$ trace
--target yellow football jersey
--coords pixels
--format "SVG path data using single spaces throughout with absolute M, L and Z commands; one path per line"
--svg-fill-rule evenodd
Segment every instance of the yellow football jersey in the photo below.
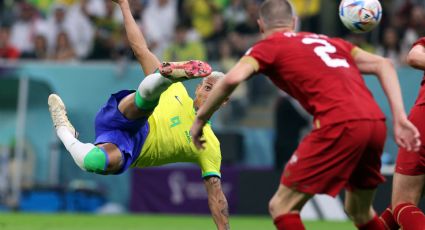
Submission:
M 213 175 L 220 176 L 221 154 L 219 141 L 214 134 L 209 124 L 205 126 L 203 131 L 206 141 L 204 150 L 198 150 L 194 145 L 190 134 L 190 130 L 196 115 L 193 106 L 193 102 L 182 83 L 175 83 L 168 88 L 161 96 L 157 106 L 148 120 L 149 128 L 149 133 L 139 156 L 131 167 L 145 167 L 163 165 L 168 163 L 185 162 L 190 162 L 197 163 L 201 168 L 203 177 Z

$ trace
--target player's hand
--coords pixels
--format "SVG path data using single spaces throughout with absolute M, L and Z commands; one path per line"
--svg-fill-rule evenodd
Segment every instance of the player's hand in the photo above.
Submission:
M 421 143 L 420 138 L 420 134 L 416 127 L 406 118 L 405 118 L 395 121 L 394 126 L 394 130 L 395 140 L 397 144 L 401 147 L 406 149 L 408 151 L 415 151 L 415 152 L 419 151 L 419 150 Z
M 192 126 L 190 131 L 192 138 L 193 141 L 197 149 L 204 149 L 205 138 L 204 140 L 203 138 L 203 127 L 205 126 L 206 122 L 197 118 L 196 118 Z

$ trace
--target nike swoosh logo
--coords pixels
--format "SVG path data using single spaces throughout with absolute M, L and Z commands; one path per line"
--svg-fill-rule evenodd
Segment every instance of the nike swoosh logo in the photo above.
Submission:
M 183 105 L 181 101 L 180 102 L 180 98 L 176 95 L 175 97 L 178 102 L 182 105 Z

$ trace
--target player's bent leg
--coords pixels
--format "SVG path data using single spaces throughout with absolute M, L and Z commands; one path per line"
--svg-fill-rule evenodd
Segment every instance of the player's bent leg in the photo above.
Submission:
M 404 203 L 411 203 L 417 205 L 420 201 L 425 184 L 425 175 L 417 175 L 415 176 L 405 175 L 395 172 L 394 175 L 393 180 L 392 203 L 393 210 L 398 204 Z
M 110 161 L 109 153 L 116 154 L 112 147 L 108 146 L 104 148 L 96 146 L 90 143 L 82 143 L 76 138 L 77 134 L 76 130 L 68 119 L 66 109 L 64 103 L 58 95 L 53 94 L 48 97 L 49 112 L 50 111 L 52 120 L 59 138 L 73 158 L 76 164 L 83 170 L 96 173 L 103 174 L 112 173 L 111 169 L 115 169 L 117 166 L 112 166 L 116 161 L 116 157 L 112 157 Z M 120 153 L 118 157 L 122 157 Z
M 205 77 L 211 74 L 212 70 L 211 66 L 208 63 L 196 60 L 190 60 L 192 61 L 176 62 L 163 62 L 159 68 L 159 72 L 164 76 L 175 81 L 183 81 L 188 79 L 199 78 Z
M 210 66 L 206 63 L 201 61 L 188 61 L 186 62 L 164 62 L 159 68 L 159 73 L 154 73 L 147 76 L 144 79 L 140 84 L 136 92 L 127 96 L 121 100 L 118 107 L 121 113 L 128 119 L 133 120 L 149 116 L 158 104 L 161 94 L 170 87 L 173 83 L 190 79 L 205 77 L 211 74 L 212 70 Z
M 372 203 L 375 195 L 376 189 L 354 189 L 351 191 L 346 191 L 345 206 L 345 210 L 350 219 L 354 222 L 358 229 L 365 230 L 373 229 L 374 230 L 385 230 L 385 227 L 376 214 L 372 206 Z
M 118 107 L 120 111 L 126 118 L 131 120 L 138 119 L 142 117 L 146 117 L 150 115 L 159 102 L 159 99 L 162 93 L 166 90 L 173 84 L 173 81 L 169 79 L 164 77 L 159 73 L 155 73 L 147 76 L 140 84 L 136 92 L 127 96 L 120 101 Z
M 300 192 L 294 189 L 288 187 L 284 185 L 280 184 L 280 185 L 277 191 L 271 199 L 269 203 L 269 210 L 270 214 L 274 221 L 274 223 L 278 230 L 284 229 L 287 230 L 301 230 L 305 229 L 301 221 L 300 214 L 301 209 L 305 204 L 313 195 Z
M 118 147 L 114 144 L 110 143 L 105 143 L 96 145 L 98 147 L 103 150 L 106 154 L 107 160 L 106 166 L 103 171 L 104 173 L 102 174 L 114 174 L 122 169 L 124 162 L 123 156 L 121 152 Z
M 395 172 L 393 180 L 392 205 L 393 209 L 393 214 L 394 218 L 401 228 L 407 230 L 425 229 L 425 215 L 417 206 L 421 198 L 425 183 L 425 175 L 417 175 L 415 176 L 405 175 Z
M 122 166 L 122 158 L 120 152 L 116 146 L 112 144 L 108 143 L 96 146 L 90 143 L 83 143 L 74 137 L 72 135 L 65 127 L 60 127 L 57 131 L 58 136 L 66 148 L 73 158 L 75 163 L 79 166 L 82 170 L 99 174 L 112 174 L 120 170 Z
M 215 176 L 204 177 L 204 183 L 207 191 L 208 197 L 208 201 L 209 207 L 215 223 L 217 227 L 217 229 L 221 230 L 225 230 L 230 229 L 229 222 L 228 217 L 229 219 L 229 214 L 228 203 L 226 198 L 222 190 L 220 177 Z

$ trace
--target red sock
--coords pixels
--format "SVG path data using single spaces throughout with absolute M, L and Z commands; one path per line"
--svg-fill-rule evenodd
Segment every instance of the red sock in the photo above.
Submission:
M 402 203 L 395 207 L 393 213 L 394 218 L 403 230 L 424 230 L 425 228 L 425 216 L 423 212 L 416 206 L 410 203 Z
M 384 224 L 386 230 L 397 230 L 400 228 L 393 216 L 393 214 L 391 206 L 388 207 L 388 208 L 384 210 L 380 217 L 381 222 Z
M 372 220 L 371 219 L 368 223 L 361 225 L 356 225 L 356 227 L 360 230 L 386 230 L 384 225 L 381 221 L 377 215 L 375 215 Z
M 305 230 L 305 228 L 301 220 L 299 213 L 290 213 L 288 214 L 284 214 L 279 216 L 274 219 L 274 223 L 277 228 L 277 230 Z

